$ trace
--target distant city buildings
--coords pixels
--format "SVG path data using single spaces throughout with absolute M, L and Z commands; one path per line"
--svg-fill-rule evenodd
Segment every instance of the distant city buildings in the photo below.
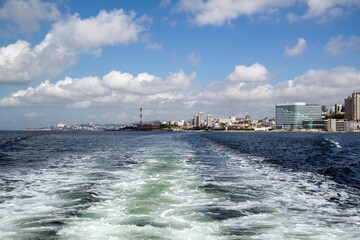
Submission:
M 327 109 L 325 106 L 321 106 L 318 104 L 307 104 L 302 102 L 298 103 L 277 103 L 275 108 L 276 116 L 276 130 L 321 130 L 337 132 L 345 132 L 360 131 L 360 92 L 354 92 L 349 97 L 344 100 L 344 104 L 335 104 Z
M 273 119 L 265 118 L 261 120 L 251 120 L 249 115 L 245 116 L 245 118 L 238 118 L 234 115 L 227 118 L 215 117 L 209 114 L 207 115 L 206 119 L 203 119 L 203 112 L 199 112 L 199 113 L 189 120 L 189 122 L 184 124 L 184 125 L 180 130 L 194 130 L 192 129 L 199 130 L 239 130 L 266 131 L 273 130 L 275 125 L 275 120 Z M 174 126 L 173 130 L 179 130 L 179 127 L 180 126 Z
M 49 128 L 29 129 L 27 130 L 60 130 L 71 131 L 75 130 L 96 131 L 140 130 L 156 131 L 165 130 L 170 131 L 201 130 L 227 130 L 260 131 L 280 130 L 283 131 L 316 131 L 347 132 L 360 131 L 360 92 L 354 92 L 344 100 L 344 104 L 337 103 L 327 109 L 325 105 L 315 104 L 308 104 L 304 102 L 284 102 L 275 104 L 275 119 L 270 119 L 266 117 L 260 120 L 252 120 L 249 114 L 242 118 L 233 115 L 227 118 L 219 117 L 215 117 L 210 114 L 204 116 L 204 112 L 199 112 L 187 121 L 182 120 L 158 121 L 148 122 L 143 125 L 142 118 L 142 108 L 140 108 L 140 123 L 121 124 L 73 124 L 69 125 L 62 123 L 57 124 Z

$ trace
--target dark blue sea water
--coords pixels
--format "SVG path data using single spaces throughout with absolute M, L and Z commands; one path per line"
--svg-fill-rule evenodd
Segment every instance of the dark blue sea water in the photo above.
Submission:
M 0 132 L 0 239 L 197 239 L 360 239 L 360 134 L 280 133 L 268 133 L 196 132 L 192 133 L 154 132 L 20 132 Z

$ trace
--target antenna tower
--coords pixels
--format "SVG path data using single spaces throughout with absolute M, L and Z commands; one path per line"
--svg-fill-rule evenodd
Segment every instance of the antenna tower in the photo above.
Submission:
M 142 107 L 140 107 L 140 127 L 142 124 Z

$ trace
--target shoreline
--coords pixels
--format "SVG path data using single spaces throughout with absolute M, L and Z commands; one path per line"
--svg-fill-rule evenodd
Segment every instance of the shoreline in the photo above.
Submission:
M 347 131 L 318 131 L 306 130 L 300 131 L 302 130 L 296 131 L 276 130 L 266 131 L 244 130 L 194 130 L 190 129 L 178 130 L 168 129 L 162 130 L 156 129 L 158 130 L 70 130 L 72 129 L 66 130 L 52 130 L 32 129 L 15 129 L 11 130 L 0 130 L 0 132 L 13 131 L 35 132 L 172 132 L 176 133 L 187 132 L 205 132 L 214 133 L 218 132 L 225 133 L 276 133 L 360 133 L 360 130 L 351 131 L 345 132 Z

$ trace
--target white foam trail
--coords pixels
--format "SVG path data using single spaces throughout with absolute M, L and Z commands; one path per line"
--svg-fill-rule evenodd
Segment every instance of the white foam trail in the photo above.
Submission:
M 314 173 L 304 173 L 280 170 L 276 169 L 275 166 L 268 165 L 252 156 L 246 155 L 238 155 L 230 150 L 216 145 L 213 149 L 221 154 L 227 155 L 229 158 L 227 163 L 230 169 L 241 177 L 236 184 L 246 189 L 256 189 L 254 194 L 259 198 L 238 203 L 231 203 L 231 209 L 245 210 L 257 207 L 273 210 L 269 213 L 255 214 L 237 219 L 231 219 L 228 226 L 238 226 L 244 229 L 250 229 L 254 227 L 265 227 L 265 230 L 257 237 L 261 239 L 283 239 L 296 238 L 337 239 L 355 239 L 360 235 L 359 224 L 360 218 L 358 207 L 343 208 L 339 205 L 350 199 L 359 201 L 359 197 L 352 194 L 352 190 L 348 190 L 340 187 L 334 182 Z M 272 226 L 267 231 L 266 226 Z M 253 239 L 250 237 L 244 237 L 244 239 Z
M 339 142 L 326 138 L 325 139 L 331 143 L 337 148 L 342 148 L 342 147 Z
M 333 141 L 335 140 L 330 140 L 330 142 L 334 144 L 337 148 L 342 148 L 339 142 Z
M 90 156 L 73 156 L 59 159 L 48 160 L 53 162 L 48 169 L 31 170 L 27 169 L 13 169 L 11 173 L 2 173 L 2 179 L 8 179 L 10 191 L 0 191 L 0 199 L 4 199 L 4 202 L 0 203 L 0 239 L 23 239 L 46 238 L 62 226 L 55 223 L 64 222 L 69 212 L 74 211 L 76 203 L 76 199 L 70 200 L 63 198 L 59 192 L 70 193 L 75 191 L 83 183 L 89 182 L 83 175 L 91 166 Z
M 185 141 L 179 141 L 173 133 L 143 137 L 143 143 L 132 146 L 119 144 L 117 148 L 110 148 L 88 155 L 69 154 L 58 159 L 50 159 L 50 168 L 24 172 L 20 169 L 9 174 L 1 173 L 2 185 L 5 179 L 11 180 L 10 191 L 0 191 L 0 210 L 0 239 L 48 239 L 48 234 L 55 239 L 356 239 L 360 234 L 360 214 L 358 206 L 359 198 L 349 190 L 318 174 L 295 172 L 277 168 L 251 155 L 241 155 L 227 148 L 205 140 L 199 140 L 202 146 L 199 150 Z M 125 161 L 135 163 L 120 167 L 114 167 Z M 349 201 L 354 203 L 353 207 L 346 205 Z M 61 222 L 62 224 L 49 224 L 53 222 Z M 82 200 L 95 197 L 87 202 Z
M 115 180 L 113 184 L 99 186 L 101 193 L 107 196 L 108 200 L 94 205 L 83 212 L 85 217 L 80 219 L 69 219 L 69 226 L 62 229 L 58 234 L 66 239 L 97 239 L 105 237 L 116 239 L 130 239 L 134 238 L 145 239 L 153 238 L 160 239 L 224 239 L 220 235 L 218 223 L 204 221 L 201 210 L 204 205 L 210 204 L 215 201 L 197 187 L 197 183 L 200 179 L 193 171 L 193 165 L 187 161 L 192 157 L 191 147 L 184 143 L 180 144 L 165 138 L 155 149 L 153 145 L 143 147 L 136 156 L 139 164 L 128 170 L 114 172 Z

